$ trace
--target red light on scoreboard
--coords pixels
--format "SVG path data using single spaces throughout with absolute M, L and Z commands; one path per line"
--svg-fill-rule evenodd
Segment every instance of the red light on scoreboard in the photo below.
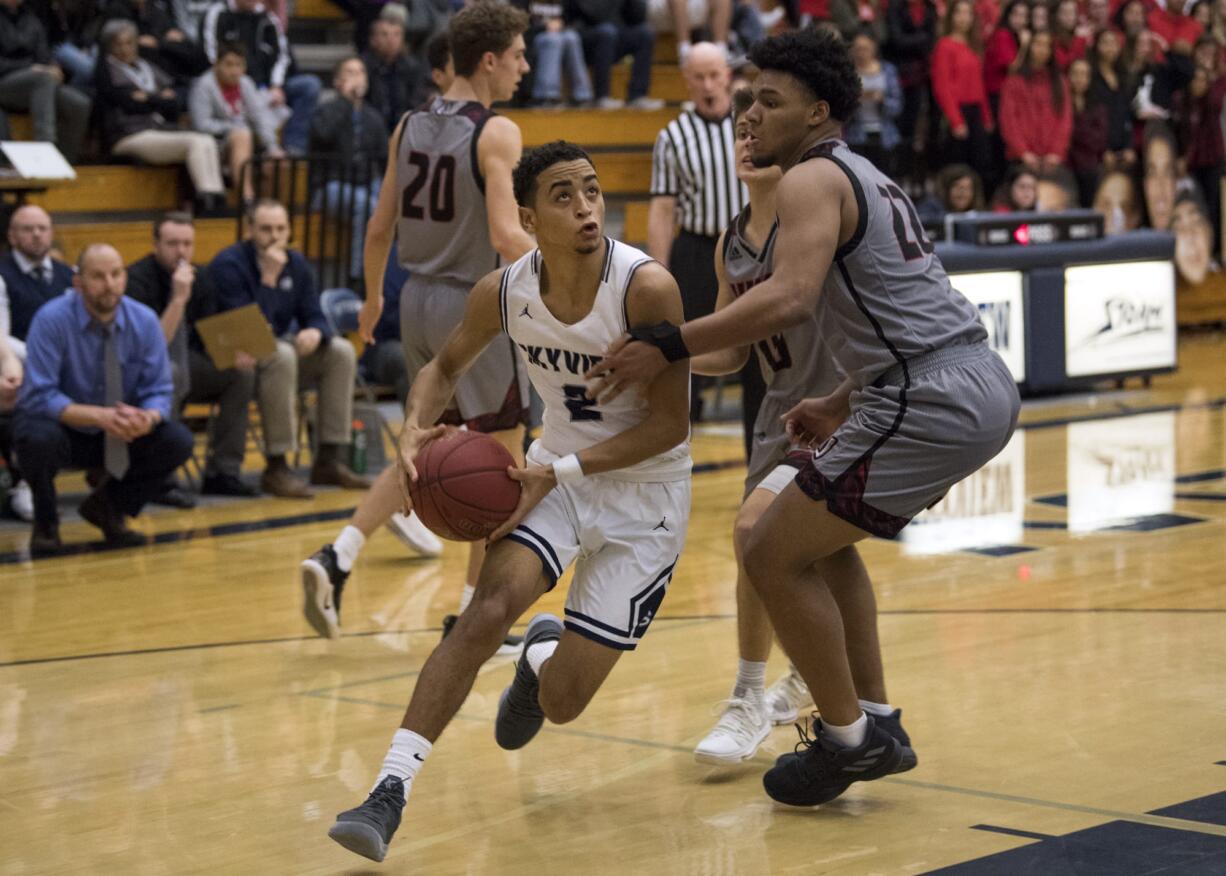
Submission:
M 1017 243 L 1024 246 L 1031 243 L 1030 228 L 1028 224 L 1021 224 L 1014 230 L 1013 237 Z

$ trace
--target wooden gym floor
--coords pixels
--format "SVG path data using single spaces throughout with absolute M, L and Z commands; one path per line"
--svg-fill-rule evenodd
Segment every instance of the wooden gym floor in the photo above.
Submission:
M 587 714 L 513 754 L 494 746 L 491 723 L 499 693 L 512 675 L 508 659 L 491 662 L 419 778 L 388 861 L 378 869 L 326 839 L 334 814 L 363 800 L 419 669 L 458 599 L 464 551 L 451 546 L 440 560 L 413 560 L 384 532 L 372 539 L 345 594 L 343 640 L 314 639 L 300 616 L 297 562 L 333 536 L 357 495 L 331 491 L 301 504 L 267 498 L 150 515 L 139 522 L 162 541 L 146 549 L 23 562 L 24 527 L 0 527 L 0 874 L 71 873 L 575 873 L 611 874 L 912 873 L 1226 873 L 1226 351 L 1217 335 L 1198 335 L 1181 343 L 1181 371 L 1151 387 L 1027 403 L 1015 444 L 900 543 L 872 541 L 862 548 L 878 588 L 890 697 L 903 711 L 921 763 L 912 773 L 861 786 L 817 811 L 791 811 L 772 805 L 760 788 L 762 770 L 796 740 L 792 727 L 777 728 L 758 757 L 736 770 L 699 766 L 689 752 L 710 727 L 735 671 L 731 523 L 743 476 L 735 431 L 716 425 L 697 437 L 691 537 L 665 605 L 640 649 L 622 660 Z M 67 522 L 66 539 L 91 537 L 84 523 Z M 561 586 L 541 607 L 560 610 Z M 769 682 L 784 664 L 773 656 Z

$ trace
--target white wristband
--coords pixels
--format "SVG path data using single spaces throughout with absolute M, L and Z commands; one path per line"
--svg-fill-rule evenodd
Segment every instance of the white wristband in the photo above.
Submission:
M 585 477 L 579 460 L 576 454 L 571 454 L 554 461 L 552 465 L 556 480 L 561 484 L 576 484 Z

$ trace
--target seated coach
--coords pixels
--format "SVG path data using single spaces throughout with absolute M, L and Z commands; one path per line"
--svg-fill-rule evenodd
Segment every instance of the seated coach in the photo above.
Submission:
M 101 530 L 109 546 L 133 546 L 145 543 L 144 536 L 128 528 L 125 518 L 134 516 L 162 490 L 167 477 L 192 454 L 192 435 L 183 425 L 170 420 L 172 381 L 167 348 L 157 316 L 149 307 L 125 298 L 126 272 L 121 255 L 110 245 L 94 244 L 82 250 L 73 289 L 43 305 L 35 315 L 26 340 L 26 371 L 18 402 L 13 448 L 33 492 L 34 514 L 31 554 L 54 554 L 60 550 L 55 474 L 65 468 L 101 469 L 106 475 L 79 508 L 80 516 Z

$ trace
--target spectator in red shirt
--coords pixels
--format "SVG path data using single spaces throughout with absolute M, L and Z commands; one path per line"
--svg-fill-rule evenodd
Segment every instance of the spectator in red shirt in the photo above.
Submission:
M 1209 209 L 1209 219 L 1215 230 L 1220 229 L 1220 183 L 1226 152 L 1220 123 L 1226 91 L 1226 78 L 1218 77 L 1204 67 L 1198 67 L 1194 73 L 1180 107 L 1178 137 L 1181 148 L 1181 157 L 1188 174 L 1196 180 L 1205 196 Z
M 1001 14 L 1001 8 L 998 0 L 975 0 L 975 10 L 978 26 L 981 46 L 985 45 L 993 32 Z
M 1069 165 L 1076 177 L 1080 203 L 1087 207 L 1092 200 L 1104 154 L 1107 149 L 1109 122 L 1109 111 L 1107 106 L 1095 100 L 1092 93 L 1093 73 L 1090 63 L 1082 58 L 1071 64 L 1068 75 L 1069 93 L 1073 106 L 1074 118 L 1069 157 Z
M 1063 165 L 1067 160 L 1072 128 L 1072 106 L 1064 78 L 1057 67 L 1052 49 L 1052 38 L 1049 32 L 1036 32 L 1029 42 L 1020 72 L 1009 75 L 1002 89 L 1000 107 L 1000 127 L 1009 160 L 1019 160 L 1032 170 L 1039 171 Z
M 937 12 L 932 0 L 888 0 L 887 19 L 889 38 L 882 52 L 884 59 L 893 63 L 898 72 L 903 94 L 903 110 L 896 122 L 901 140 L 900 159 L 904 165 L 899 169 L 902 175 L 915 176 L 915 132 L 928 89 L 929 77 L 928 63 L 937 35 Z
M 953 0 L 948 7 L 942 29 L 944 34 L 937 43 L 932 59 L 932 91 L 947 123 L 949 133 L 943 153 L 948 161 L 971 165 L 984 179 L 993 178 L 994 172 L 989 134 L 994 130 L 994 119 L 984 86 L 979 29 L 973 0 Z
M 992 202 L 992 212 L 1001 213 L 1032 211 L 1037 207 L 1038 177 L 1032 170 L 1021 164 L 1015 164 L 1008 170 L 1004 181 L 997 190 Z
M 1159 6 L 1148 11 L 1147 21 L 1149 29 L 1159 36 L 1166 45 L 1174 50 L 1186 44 L 1186 50 L 1190 50 L 1203 33 L 1203 25 L 1184 13 L 1185 0 L 1157 0 Z
M 1029 41 L 1030 8 L 1025 0 L 1011 0 L 1005 9 L 996 28 L 987 42 L 984 52 L 984 83 L 994 114 L 997 110 L 1001 90 L 1007 76 L 1021 68 L 1021 55 Z
M 1057 65 L 1062 72 L 1067 73 L 1074 60 L 1084 58 L 1092 32 L 1088 26 L 1080 21 L 1077 0 L 1060 0 L 1055 7 L 1053 27 L 1054 51 Z
M 1088 26 L 1094 34 L 1098 33 L 1111 27 L 1111 0 L 1088 0 L 1086 7 L 1086 18 Z
M 1030 29 L 1032 33 L 1040 31 L 1046 31 L 1050 30 L 1050 7 L 1044 2 L 1036 2 L 1031 4 L 1031 8 Z

